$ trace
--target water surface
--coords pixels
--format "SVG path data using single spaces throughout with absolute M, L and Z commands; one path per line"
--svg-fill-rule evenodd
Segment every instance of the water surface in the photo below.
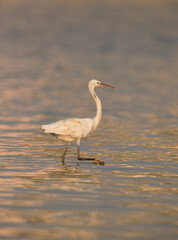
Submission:
M 178 211 L 177 203 L 178 117 L 177 101 L 178 97 L 178 30 L 178 6 L 177 1 L 101 1 L 36 1 L 20 0 L 16 1 L 2 0 L 0 4 L 0 47 L 1 51 L 0 66 L 1 93 L 0 104 L 0 217 L 0 235 L 2 239 L 125 239 L 133 239 L 177 239 Z M 66 157 L 65 165 L 61 165 L 60 158 L 65 146 L 51 136 L 44 135 L 41 131 L 41 125 L 53 122 L 68 117 L 93 117 L 96 111 L 94 103 L 87 89 L 88 81 L 93 78 L 119 88 L 117 92 L 110 89 L 96 89 L 97 94 L 101 97 L 103 108 L 103 118 L 99 128 L 81 143 L 82 154 L 88 156 L 96 156 L 105 162 L 104 166 L 95 165 L 89 162 L 79 162 L 76 158 L 76 144 L 72 144 Z

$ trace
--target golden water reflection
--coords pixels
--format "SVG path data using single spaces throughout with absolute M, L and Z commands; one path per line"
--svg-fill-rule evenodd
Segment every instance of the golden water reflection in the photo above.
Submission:
M 177 161 L 178 157 L 177 144 L 178 135 L 177 80 L 178 76 L 177 35 L 177 1 L 171 1 L 113 1 L 74 1 L 22 0 L 16 1 L 0 0 L 0 47 L 1 51 L 0 66 L 1 91 L 0 106 L 0 239 L 25 239 L 124 239 L 147 239 L 177 239 Z M 119 88 L 114 93 L 103 89 L 96 90 L 102 101 L 103 107 L 103 117 L 99 128 L 89 137 L 81 142 L 81 152 L 87 156 L 96 156 L 105 162 L 104 167 L 87 162 L 79 162 L 76 158 L 76 145 L 72 144 L 67 154 L 65 165 L 61 164 L 60 158 L 64 148 L 63 144 L 51 136 L 44 135 L 41 131 L 41 125 L 69 117 L 94 117 L 95 107 L 87 88 L 87 83 L 92 77 Z

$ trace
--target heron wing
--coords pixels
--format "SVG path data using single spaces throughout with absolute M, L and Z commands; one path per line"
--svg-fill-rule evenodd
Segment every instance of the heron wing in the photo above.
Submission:
M 67 119 L 56 122 L 51 124 L 45 125 L 42 126 L 42 129 L 47 133 L 48 133 L 65 136 L 70 136 L 74 138 L 81 138 L 86 137 L 87 134 L 92 130 L 92 126 L 91 119 L 87 119 L 69 118 L 71 119 Z

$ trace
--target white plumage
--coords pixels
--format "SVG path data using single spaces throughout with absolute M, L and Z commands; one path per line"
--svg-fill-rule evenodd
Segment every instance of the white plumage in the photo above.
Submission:
M 102 109 L 101 102 L 97 95 L 95 93 L 94 88 L 98 86 L 111 88 L 116 90 L 116 88 L 110 86 L 100 82 L 101 81 L 94 80 L 90 80 L 88 86 L 90 92 L 95 101 L 97 109 L 96 116 L 93 118 L 70 118 L 46 125 L 42 125 L 42 129 L 45 133 L 54 135 L 55 136 L 59 139 L 63 141 L 67 142 L 67 146 L 62 156 L 62 162 L 64 162 L 65 156 L 66 153 L 69 145 L 72 141 L 76 141 L 77 143 L 77 156 L 78 160 L 95 160 L 95 158 L 81 158 L 80 155 L 80 151 L 79 147 L 80 143 L 80 139 L 85 138 L 88 134 L 96 129 L 101 120 L 102 114 Z
M 45 133 L 56 135 L 57 138 L 64 141 L 74 141 L 77 139 L 85 138 L 92 130 L 93 126 L 93 122 L 92 119 L 87 118 L 83 119 L 75 118 L 71 118 L 69 119 L 65 119 L 51 124 L 45 125 L 42 126 L 42 130 L 43 129 Z

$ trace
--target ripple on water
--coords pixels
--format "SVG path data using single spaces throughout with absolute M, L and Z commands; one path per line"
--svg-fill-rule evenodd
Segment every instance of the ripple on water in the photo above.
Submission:
M 178 157 L 177 144 L 178 129 L 177 120 L 177 42 L 177 4 L 173 1 L 164 0 L 164 4 L 151 1 L 135 1 L 133 5 L 130 1 L 78 1 L 66 3 L 66 1 L 32 1 L 27 2 L 4 1 L 0 10 L 1 25 L 0 32 L 1 36 L 0 41 L 1 50 L 0 67 L 1 89 L 0 108 L 1 112 L 0 123 L 0 237 L 4 239 L 118 239 L 164 239 L 177 239 L 177 161 Z M 41 126 L 67 117 L 93 117 L 96 108 L 87 89 L 87 83 L 90 78 L 95 78 L 119 88 L 117 92 L 101 89 L 96 90 L 103 102 L 103 118 L 98 130 L 81 142 L 82 155 L 95 156 L 105 162 L 104 166 L 95 165 L 90 162 L 79 162 L 76 158 L 76 143 L 71 145 L 67 154 L 65 165 L 61 164 L 60 158 L 64 148 L 64 144 L 41 132 Z

